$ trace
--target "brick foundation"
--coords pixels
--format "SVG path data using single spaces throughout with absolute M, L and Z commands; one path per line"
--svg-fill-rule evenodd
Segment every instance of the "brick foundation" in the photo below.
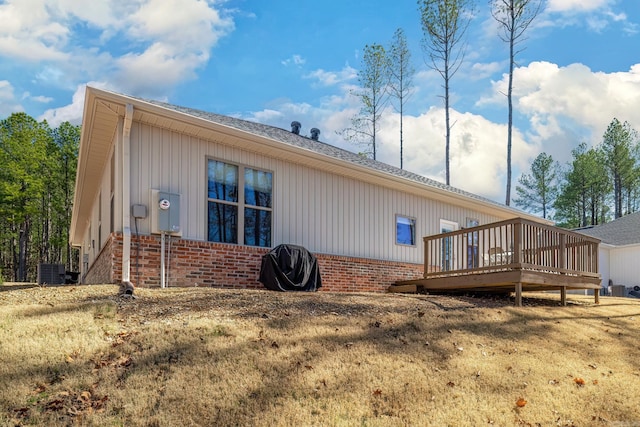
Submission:
M 165 254 L 170 261 L 166 261 L 165 268 L 167 276 L 166 285 L 172 287 L 204 286 L 222 288 L 265 289 L 258 279 L 262 257 L 270 249 L 190 240 L 172 237 L 166 241 Z M 385 292 L 389 285 L 399 280 L 421 278 L 424 270 L 421 264 L 405 263 L 322 254 L 314 254 L 318 260 L 322 282 L 322 291 L 343 292 Z M 160 277 L 161 241 L 160 236 L 132 236 L 130 278 L 134 285 L 144 287 L 160 287 Z M 85 283 L 119 283 L 122 279 L 122 234 L 112 234 L 85 278 Z M 139 257 L 136 255 L 139 242 Z
M 97 258 L 89 270 L 81 281 L 83 283 L 92 284 L 115 283 L 113 276 L 115 270 L 113 249 L 114 245 L 114 235 L 111 235 L 103 247 Z M 121 248 L 122 241 L 121 237 L 119 243 Z M 121 256 L 118 262 L 121 265 Z

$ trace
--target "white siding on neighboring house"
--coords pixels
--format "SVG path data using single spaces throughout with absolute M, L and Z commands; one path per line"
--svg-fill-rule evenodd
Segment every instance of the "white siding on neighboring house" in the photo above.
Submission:
M 602 280 L 601 285 L 602 287 L 606 288 L 609 286 L 610 274 L 610 254 L 611 246 L 600 243 L 598 265 Z
M 477 219 L 481 225 L 505 218 L 480 213 L 448 204 L 327 172 L 319 164 L 317 169 L 278 159 L 276 152 L 272 157 L 193 137 L 148 125 L 134 122 L 131 131 L 131 204 L 150 205 L 150 189 L 182 194 L 181 225 L 183 239 L 206 240 L 207 214 L 207 159 L 214 159 L 273 172 L 273 235 L 272 246 L 282 243 L 300 244 L 313 252 L 419 263 L 423 262 L 422 236 L 439 233 L 440 220 L 445 219 L 465 226 L 468 217 Z M 395 244 L 395 214 L 416 218 L 416 247 Z M 138 222 L 139 232 L 147 235 L 150 231 L 150 217 Z M 108 213 L 109 201 L 104 199 L 103 204 Z M 103 186 L 103 191 L 108 194 L 108 187 Z M 108 175 L 104 183 L 110 183 Z
M 615 285 L 624 285 L 627 287 L 640 286 L 640 245 L 617 246 L 610 250 L 610 275 L 611 279 Z

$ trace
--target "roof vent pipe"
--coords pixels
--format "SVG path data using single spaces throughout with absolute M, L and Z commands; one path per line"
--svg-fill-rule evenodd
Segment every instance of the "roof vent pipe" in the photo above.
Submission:
M 297 121 L 292 121 L 291 124 L 291 132 L 297 135 L 300 133 L 301 125 L 301 123 Z
M 317 128 L 312 128 L 311 130 L 310 128 L 311 138 L 312 140 L 317 141 L 319 140 L 320 130 Z

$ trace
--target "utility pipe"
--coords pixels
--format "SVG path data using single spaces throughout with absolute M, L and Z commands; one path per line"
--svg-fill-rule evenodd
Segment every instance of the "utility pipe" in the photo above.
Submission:
M 131 263 L 131 238 L 130 187 L 130 144 L 131 140 L 130 136 L 133 117 L 133 104 L 126 104 L 122 140 L 122 220 L 123 240 L 122 263 L 122 283 L 130 283 Z
M 166 281 L 165 268 L 165 250 L 166 234 L 163 230 L 161 233 L 161 266 L 160 271 L 161 287 L 163 290 L 166 286 L 165 279 Z

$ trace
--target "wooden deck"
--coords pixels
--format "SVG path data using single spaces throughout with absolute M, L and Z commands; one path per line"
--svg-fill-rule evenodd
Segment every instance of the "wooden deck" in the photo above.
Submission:
M 566 304 L 566 290 L 593 289 L 596 304 L 598 300 L 601 279 L 598 270 L 598 239 L 572 232 L 556 227 L 519 218 L 504 221 L 432 236 L 424 237 L 424 278 L 399 282 L 389 288 L 389 292 L 424 291 L 459 291 L 516 292 L 516 305 L 522 306 L 522 291 L 560 291 L 562 304 Z

